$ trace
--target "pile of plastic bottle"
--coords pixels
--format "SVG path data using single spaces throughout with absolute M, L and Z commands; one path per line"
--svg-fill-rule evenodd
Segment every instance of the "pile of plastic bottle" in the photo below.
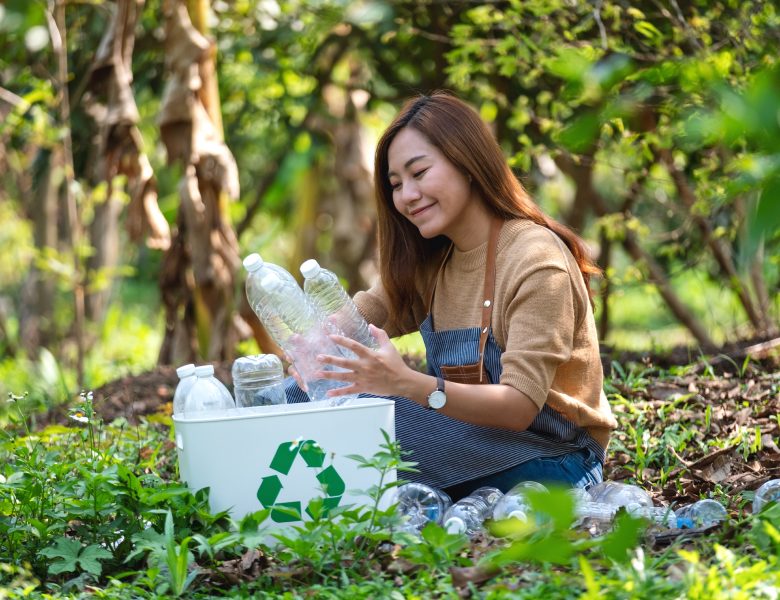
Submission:
M 546 491 L 545 486 L 532 480 L 518 483 L 504 495 L 498 488 L 482 487 L 454 503 L 446 493 L 441 490 L 419 483 L 409 483 L 398 487 L 396 494 L 397 510 L 402 519 L 402 530 L 417 535 L 428 522 L 435 522 L 451 533 L 461 533 L 472 536 L 484 530 L 487 520 L 499 521 L 509 519 L 529 520 L 533 515 L 527 495 L 530 490 Z M 577 487 L 570 490 L 575 502 L 575 526 L 594 535 L 603 534 L 612 527 L 616 515 L 621 508 L 631 515 L 647 520 L 651 529 L 676 530 L 713 527 L 728 520 L 727 511 L 721 503 L 712 499 L 702 499 L 676 509 L 668 506 L 655 506 L 649 494 L 639 486 L 612 481 L 605 481 L 586 490 Z M 780 503 L 780 479 L 773 479 L 763 484 L 755 493 L 752 509 L 754 514 L 758 514 L 770 503 Z
M 316 356 L 323 354 L 352 357 L 353 353 L 329 339 L 329 334 L 341 334 L 373 349 L 377 348 L 376 340 L 371 336 L 367 323 L 333 272 L 323 268 L 313 259 L 305 261 L 300 268 L 305 283 L 302 289 L 290 273 L 280 266 L 263 261 L 259 254 L 251 254 L 242 261 L 247 272 L 246 291 L 250 305 L 270 335 L 292 360 L 307 388 L 307 393 L 312 401 L 324 401 L 333 406 L 342 404 L 356 394 L 328 396 L 328 391 L 342 387 L 345 383 L 317 377 L 320 371 L 341 370 L 337 367 L 320 363 Z M 174 395 L 173 412 L 177 415 L 206 411 L 223 411 L 236 408 L 286 404 L 283 365 L 278 356 L 271 354 L 259 354 L 237 358 L 232 367 L 235 398 L 215 376 L 213 366 L 188 364 L 176 369 L 180 380 Z

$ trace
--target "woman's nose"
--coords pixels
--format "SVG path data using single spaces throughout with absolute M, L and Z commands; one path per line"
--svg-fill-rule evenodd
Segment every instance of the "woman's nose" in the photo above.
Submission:
M 416 182 L 412 180 L 403 184 L 401 191 L 401 196 L 404 201 L 413 201 L 419 199 L 421 196 L 419 188 Z

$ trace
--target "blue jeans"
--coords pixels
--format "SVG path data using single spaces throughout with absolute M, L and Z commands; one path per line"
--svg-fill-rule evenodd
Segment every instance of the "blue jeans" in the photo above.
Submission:
M 483 486 L 496 487 L 505 493 L 520 481 L 536 481 L 543 484 L 570 487 L 581 487 L 587 489 L 603 480 L 603 466 L 590 449 L 585 448 L 578 451 L 560 456 L 539 458 L 528 461 L 506 470 L 449 487 L 444 490 L 455 501 L 469 494 L 474 490 Z

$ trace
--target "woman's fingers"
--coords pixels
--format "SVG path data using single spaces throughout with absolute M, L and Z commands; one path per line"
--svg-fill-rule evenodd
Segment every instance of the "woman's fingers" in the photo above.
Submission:
M 288 369 L 288 375 L 292 376 L 298 385 L 304 392 L 308 392 L 308 388 L 306 384 L 295 367 L 291 363 Z
M 351 351 L 359 357 L 367 357 L 371 355 L 372 350 L 360 343 L 350 338 L 335 334 L 330 335 L 330 337 L 337 345 L 344 347 Z
M 320 355 L 317 357 L 317 361 L 324 364 L 328 364 L 340 367 L 349 369 L 353 369 L 355 365 L 353 360 L 344 357 L 332 355 Z

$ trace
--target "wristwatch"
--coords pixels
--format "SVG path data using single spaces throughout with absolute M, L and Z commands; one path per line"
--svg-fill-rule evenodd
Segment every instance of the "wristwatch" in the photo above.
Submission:
M 443 378 L 437 376 L 437 388 L 428 397 L 428 409 L 434 409 L 438 410 L 441 409 L 445 406 L 447 400 L 445 392 L 445 383 Z

